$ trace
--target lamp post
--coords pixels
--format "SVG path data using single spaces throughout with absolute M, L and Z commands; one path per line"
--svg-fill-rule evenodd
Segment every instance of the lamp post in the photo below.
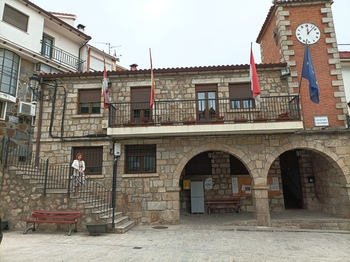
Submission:
M 39 91 L 40 80 L 38 76 L 35 73 L 33 76 L 29 77 L 29 88 L 32 90 L 33 94 L 33 100 L 35 101 L 39 98 L 40 100 L 41 91 Z
M 42 120 L 42 115 L 43 101 L 42 97 L 43 93 L 41 89 L 39 92 L 40 81 L 39 77 L 35 74 L 33 76 L 29 77 L 29 88 L 32 90 L 33 94 L 33 98 L 36 102 L 37 98 L 40 101 L 39 114 L 37 125 L 37 129 L 36 146 L 35 157 L 36 157 L 35 161 L 35 165 L 38 166 L 39 164 L 40 143 L 41 132 Z

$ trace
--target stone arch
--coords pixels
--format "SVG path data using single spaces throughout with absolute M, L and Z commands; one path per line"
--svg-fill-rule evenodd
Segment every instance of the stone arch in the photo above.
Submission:
M 220 151 L 231 154 L 232 155 L 238 158 L 247 168 L 250 175 L 251 177 L 251 173 L 249 168 L 249 166 L 244 159 L 247 159 L 245 154 L 241 151 L 237 150 L 237 149 L 225 144 L 219 143 L 211 143 L 210 147 L 208 149 L 208 145 L 202 145 L 195 147 L 192 148 L 183 155 L 179 161 L 177 166 L 175 167 L 174 174 L 174 180 L 178 182 L 179 182 L 181 175 L 181 173 L 188 161 L 195 156 L 203 152 L 211 150 L 214 151 Z
M 338 170 L 344 175 L 343 178 L 345 183 L 350 183 L 350 176 L 346 176 L 343 174 L 350 174 L 350 167 L 346 165 L 345 160 L 335 153 L 328 147 L 320 143 L 311 142 L 301 139 L 300 138 L 297 142 L 293 139 L 288 139 L 288 141 L 282 145 L 276 147 L 274 151 L 270 153 L 270 156 L 267 156 L 268 163 L 266 172 L 264 172 L 265 178 L 268 173 L 267 173 L 274 160 L 276 159 L 283 153 L 290 150 L 303 149 L 312 151 L 317 153 L 321 155 L 331 162 L 334 168 Z

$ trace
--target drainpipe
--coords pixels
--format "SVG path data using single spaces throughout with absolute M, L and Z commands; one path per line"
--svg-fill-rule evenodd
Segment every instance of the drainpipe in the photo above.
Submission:
M 40 81 L 40 97 L 39 106 L 40 104 L 39 110 L 38 127 L 37 132 L 36 145 L 36 149 L 35 153 L 36 157 L 35 163 L 37 167 L 38 166 L 39 156 L 38 158 L 40 151 L 40 142 L 42 125 L 43 107 L 43 97 L 44 89 L 43 78 L 41 78 Z
M 78 58 L 80 62 L 81 59 L 81 51 L 84 46 L 90 41 L 88 39 L 79 49 L 78 54 Z M 81 68 L 82 64 L 79 64 L 78 67 L 78 71 L 83 71 Z

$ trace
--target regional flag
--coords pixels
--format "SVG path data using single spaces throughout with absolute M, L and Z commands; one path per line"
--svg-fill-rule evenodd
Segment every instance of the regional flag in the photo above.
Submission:
M 259 101 L 260 99 L 260 86 L 259 84 L 257 72 L 254 58 L 252 50 L 252 46 L 251 48 L 250 55 L 250 77 L 252 94 L 256 101 Z
M 109 106 L 109 93 L 108 84 L 108 80 L 106 68 L 105 56 L 104 58 L 104 68 L 102 84 L 102 95 L 104 98 L 104 108 L 108 108 Z
M 150 109 L 154 108 L 153 107 L 155 96 L 155 90 L 154 92 L 155 85 L 153 69 L 152 60 L 151 49 L 149 49 L 150 61 L 151 78 L 151 84 L 150 101 Z
M 318 104 L 319 102 L 319 95 L 320 93 L 319 88 L 313 66 L 311 55 L 309 49 L 308 44 L 306 44 L 305 49 L 303 65 L 302 72 L 302 77 L 308 79 L 309 83 L 309 88 L 310 98 L 313 102 Z

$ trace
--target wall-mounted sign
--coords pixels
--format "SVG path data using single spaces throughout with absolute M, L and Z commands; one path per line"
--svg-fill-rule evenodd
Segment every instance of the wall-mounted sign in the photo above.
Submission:
M 212 179 L 213 178 L 206 178 L 205 181 L 204 185 L 205 189 L 212 189 L 213 184 Z
M 329 126 L 328 117 L 329 116 L 314 116 L 314 125 L 317 126 Z
M 190 185 L 191 181 L 189 180 L 183 180 L 183 189 L 185 190 L 189 190 L 190 189 Z
M 9 122 L 15 123 L 19 123 L 19 118 L 14 116 L 10 116 L 9 118 Z

